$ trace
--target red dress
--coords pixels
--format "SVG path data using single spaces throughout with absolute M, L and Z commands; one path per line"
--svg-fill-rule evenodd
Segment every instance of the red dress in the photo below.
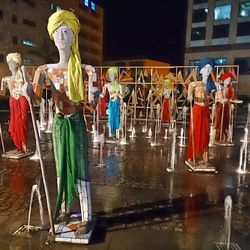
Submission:
M 193 129 L 192 126 L 192 122 L 190 122 L 189 137 L 189 143 L 187 151 L 186 160 L 192 160 L 194 155 L 196 157 L 204 153 L 207 149 L 209 142 L 209 118 L 210 120 L 209 113 L 209 108 L 207 105 L 203 106 L 196 104 L 195 104 L 192 109 L 193 109 Z M 193 140 L 194 142 L 194 147 L 193 144 Z M 194 154 L 193 151 L 193 147 L 194 149 Z
M 22 152 L 24 152 L 23 147 L 23 145 L 26 145 L 27 139 L 27 130 L 28 114 L 29 106 L 28 102 L 24 96 L 21 96 L 17 99 L 14 98 L 10 96 L 9 100 L 10 108 L 10 116 L 9 131 L 12 139 L 17 149 L 21 151 Z

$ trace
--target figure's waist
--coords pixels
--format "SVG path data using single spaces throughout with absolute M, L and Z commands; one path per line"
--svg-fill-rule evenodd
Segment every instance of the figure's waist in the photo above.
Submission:
M 204 106 L 204 105 L 208 105 L 209 102 L 207 97 L 202 98 L 200 97 L 194 97 L 194 100 L 195 104 L 201 105 Z

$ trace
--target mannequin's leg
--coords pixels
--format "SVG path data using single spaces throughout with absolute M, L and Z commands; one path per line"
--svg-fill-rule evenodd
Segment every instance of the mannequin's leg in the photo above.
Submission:
M 78 180 L 77 183 L 77 187 L 79 195 L 80 206 L 82 218 L 82 222 L 87 222 L 91 221 L 92 217 L 92 209 L 91 200 L 90 187 L 90 183 L 85 181 Z

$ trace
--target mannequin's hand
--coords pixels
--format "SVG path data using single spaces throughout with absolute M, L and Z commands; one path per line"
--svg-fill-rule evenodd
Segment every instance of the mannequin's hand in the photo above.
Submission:
M 90 65 L 86 65 L 85 70 L 88 75 L 92 75 L 95 71 L 95 68 L 94 67 Z
M 221 83 L 214 83 L 216 88 L 216 90 L 218 90 L 222 88 L 220 84 Z

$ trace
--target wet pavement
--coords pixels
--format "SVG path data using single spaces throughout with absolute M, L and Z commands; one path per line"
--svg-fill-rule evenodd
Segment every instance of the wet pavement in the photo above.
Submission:
M 89 150 L 91 173 L 93 211 L 97 216 L 97 222 L 91 244 L 83 246 L 68 244 L 54 243 L 46 245 L 47 229 L 34 233 L 30 238 L 11 235 L 18 229 L 27 222 L 31 187 L 40 179 L 40 171 L 39 164 L 26 158 L 19 160 L 11 160 L 0 158 L 0 250 L 52 249 L 85 249 L 134 250 L 155 249 L 184 250 L 218 249 L 216 243 L 225 241 L 224 199 L 227 195 L 231 195 L 233 202 L 232 213 L 231 242 L 241 250 L 250 250 L 250 174 L 240 175 L 237 172 L 240 148 L 244 125 L 245 115 L 241 115 L 242 122 L 234 130 L 234 147 L 212 147 L 209 152 L 211 161 L 219 170 L 219 174 L 203 174 L 189 172 L 184 164 L 185 148 L 178 147 L 179 139 L 177 139 L 176 150 L 176 165 L 173 173 L 167 173 L 166 168 L 170 167 L 171 144 L 172 138 L 164 140 L 164 128 L 156 139 L 161 145 L 152 148 L 150 144 L 153 140 L 146 138 L 146 134 L 142 132 L 143 122 L 136 122 L 136 138 L 127 138 L 128 145 L 110 144 L 104 144 L 104 167 L 99 167 L 99 145 L 95 143 L 90 143 Z M 52 207 L 54 207 L 56 188 L 55 168 L 51 138 L 51 134 L 42 134 L 42 147 Z M 31 225 L 40 226 L 39 211 L 37 197 L 35 197 L 32 209 Z M 49 224 L 43 187 L 41 187 L 43 207 L 44 207 L 46 225 Z M 35 143 L 31 125 L 29 125 L 29 145 L 34 148 Z M 13 149 L 13 145 L 6 132 L 4 137 L 7 150 Z M 80 211 L 77 202 L 73 207 L 73 211 Z M 88 127 L 91 128 L 91 118 L 88 116 Z M 178 135 L 182 125 L 178 124 Z M 94 134 L 89 133 L 90 142 Z M 2 128 L 7 131 L 6 123 Z M 250 172 L 249 163 L 247 167 Z

